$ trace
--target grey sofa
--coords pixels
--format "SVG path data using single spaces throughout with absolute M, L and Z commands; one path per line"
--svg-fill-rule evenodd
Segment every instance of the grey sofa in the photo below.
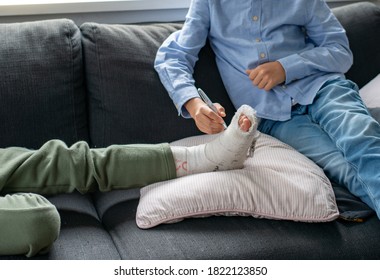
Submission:
M 10 24 L 0 24 L 0 147 L 15 146 L 37 148 L 50 139 L 61 139 L 69 145 L 79 140 L 85 140 L 93 147 L 102 147 L 114 144 L 170 142 L 185 137 L 199 134 L 193 122 L 178 117 L 175 109 L 152 66 L 157 48 L 168 35 L 181 27 L 181 23 L 170 23 L 131 25 L 111 25 L 86 23 L 78 27 L 72 20 L 58 19 L 56 20 Z M 61 234 L 48 254 L 38 255 L 33 259 L 380 259 L 380 221 L 369 208 L 347 192 L 343 186 L 333 185 L 342 218 L 328 223 L 303 223 L 242 217 L 212 217 L 201 219 L 188 219 L 176 224 L 161 225 L 148 230 L 139 229 L 134 221 L 139 198 L 139 189 L 82 195 L 78 193 L 59 195 L 47 198 L 58 207 L 61 218 Z M 333 11 L 345 27 L 355 56 L 355 61 L 347 76 L 362 87 L 380 72 L 380 8 L 370 3 L 360 3 L 337 8 Z M 195 72 L 196 82 L 214 99 L 225 105 L 228 115 L 232 117 L 234 109 L 228 98 L 216 68 L 211 49 L 207 46 L 202 50 Z M 24 256 L 1 256 L 2 259 L 24 259 Z M 346 221 L 354 218 L 364 218 L 364 223 Z M 371 112 L 378 117 L 378 108 L 371 108 Z

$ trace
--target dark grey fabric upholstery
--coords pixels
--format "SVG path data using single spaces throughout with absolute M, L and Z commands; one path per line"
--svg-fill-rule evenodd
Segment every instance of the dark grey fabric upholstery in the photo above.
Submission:
M 78 192 L 71 194 L 64 194 L 48 198 L 59 210 L 61 217 L 61 232 L 59 237 L 48 254 L 40 257 L 51 259 L 92 259 L 97 260 L 120 259 L 120 256 L 110 234 L 106 230 L 95 206 L 92 194 L 83 195 Z
M 0 142 L 0 147 L 17 146 L 32 148 L 38 148 L 45 142 L 53 138 L 63 139 L 69 145 L 79 140 L 88 140 L 86 101 L 83 79 L 83 67 L 81 45 L 81 35 L 78 27 L 71 20 L 52 20 L 46 21 L 21 23 L 13 24 L 0 24 L 0 102 L 1 106 L 0 115 L 0 129 L 1 133 Z
M 93 217 L 80 213 L 60 210 L 62 225 L 60 235 L 49 252 L 45 255 L 36 256 L 36 258 L 45 259 L 59 259 L 82 260 L 113 260 L 120 259 L 120 256 L 109 233 L 104 228 L 101 222 Z
M 350 43 L 350 47 L 354 52 L 354 64 L 348 72 L 346 77 L 357 83 L 361 87 L 367 83 L 380 73 L 380 53 L 379 49 L 380 41 L 380 28 L 378 27 L 380 24 L 380 11 L 379 7 L 372 3 L 364 2 L 341 7 L 334 10 L 335 14 L 339 20 L 346 29 Z
M 105 226 L 110 233 L 123 259 L 380 259 L 380 253 L 378 248 L 371 248 L 375 244 L 380 244 L 380 237 L 378 233 L 380 229 L 380 224 L 377 217 L 372 217 L 364 223 L 345 222 L 340 220 L 330 223 L 299 223 L 295 222 L 258 219 L 247 217 L 215 217 L 192 219 L 188 219 L 176 224 L 163 225 L 147 230 L 138 229 L 135 222 L 135 212 L 138 203 L 138 199 L 117 204 L 106 212 L 103 218 Z
M 166 142 L 196 134 L 196 129 L 191 123 L 176 117 L 176 111 L 158 78 L 153 66 L 156 51 L 160 44 L 170 33 L 179 28 L 177 24 L 138 26 L 106 25 L 86 23 L 82 25 L 84 57 L 86 65 L 86 78 L 88 86 L 90 113 L 90 124 L 91 142 L 93 146 L 101 147 L 117 143 L 151 143 Z

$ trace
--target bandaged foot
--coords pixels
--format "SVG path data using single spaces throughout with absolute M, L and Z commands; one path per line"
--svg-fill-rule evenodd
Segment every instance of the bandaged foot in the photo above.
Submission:
M 244 162 L 249 154 L 252 155 L 256 141 L 259 135 L 257 128 L 258 123 L 254 109 L 246 105 L 242 105 L 235 114 L 230 124 L 226 130 L 218 135 L 216 139 L 208 143 L 191 147 L 171 147 L 176 164 L 177 170 L 177 177 L 193 174 L 222 170 L 239 169 L 243 168 Z

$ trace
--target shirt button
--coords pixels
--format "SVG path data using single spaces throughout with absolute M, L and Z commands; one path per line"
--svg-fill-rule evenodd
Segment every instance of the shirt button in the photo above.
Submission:
M 256 38 L 255 41 L 257 42 L 261 42 L 261 39 L 260 38 Z
M 265 53 L 260 53 L 260 58 L 265 58 L 266 57 Z
M 287 88 L 286 85 L 282 85 L 282 88 L 285 89 Z
M 258 16 L 254 16 L 252 17 L 253 21 L 257 21 L 258 20 Z

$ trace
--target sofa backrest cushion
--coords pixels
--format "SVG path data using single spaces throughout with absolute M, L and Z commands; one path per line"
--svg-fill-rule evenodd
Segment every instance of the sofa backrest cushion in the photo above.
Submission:
M 30 148 L 38 148 L 46 141 L 54 138 L 64 140 L 68 145 L 79 140 L 88 140 L 87 118 L 81 43 L 81 37 L 79 29 L 71 20 L 61 19 L 55 20 L 6 24 L 0 24 L 0 129 L 1 133 L 0 140 L 0 147 L 19 146 Z
M 91 143 L 96 147 L 103 147 L 112 144 L 147 143 L 169 142 L 200 133 L 192 120 L 187 120 L 179 117 L 173 104 L 153 67 L 157 50 L 164 40 L 173 32 L 181 28 L 181 24 L 174 23 L 131 25 L 113 25 L 90 23 L 86 23 L 81 26 L 86 75 L 89 98 L 89 112 Z M 215 64 L 213 54 L 208 46 L 202 50 L 194 75 L 197 82 L 212 97 L 219 96 L 215 101 L 219 101 L 227 107 L 227 112 L 234 111 L 231 103 L 226 93 Z M 228 117 L 233 117 L 231 112 Z
M 366 2 L 352 4 L 333 9 L 336 16 L 346 30 L 350 43 L 350 47 L 354 54 L 354 63 L 353 65 L 346 75 L 347 78 L 352 80 L 358 84 L 360 88 L 365 85 L 380 73 L 380 51 L 379 47 L 380 43 L 380 7 L 372 3 Z

